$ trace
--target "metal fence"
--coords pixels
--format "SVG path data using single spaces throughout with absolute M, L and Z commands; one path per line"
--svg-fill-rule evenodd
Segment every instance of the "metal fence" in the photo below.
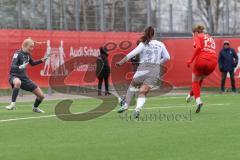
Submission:
M 239 31 L 240 21 L 237 16 L 239 14 L 240 6 L 239 0 L 167 0 L 169 1 L 163 0 L 0 0 L 0 28 L 28 29 L 61 30 L 94 31 L 142 31 L 146 26 L 153 25 L 159 33 L 190 33 L 193 23 L 202 23 L 206 25 L 209 32 L 222 34 L 225 33 L 238 33 Z

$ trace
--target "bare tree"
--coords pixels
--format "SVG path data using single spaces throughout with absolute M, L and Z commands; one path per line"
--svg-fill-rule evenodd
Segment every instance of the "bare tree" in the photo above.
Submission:
M 52 29 L 59 29 L 76 30 L 76 22 L 79 23 L 78 27 L 83 30 L 99 30 L 101 27 L 101 23 L 103 21 L 106 31 L 125 31 L 127 22 L 128 26 L 128 30 L 137 32 L 142 30 L 146 27 L 148 22 L 147 20 L 150 16 L 151 24 L 156 27 L 161 28 L 161 32 L 169 32 L 170 25 L 170 3 L 172 6 L 172 12 L 173 18 L 172 25 L 174 32 L 188 32 L 191 27 L 188 23 L 191 15 L 191 22 L 197 23 L 199 22 L 204 24 L 209 32 L 216 33 L 240 33 L 240 21 L 238 17 L 240 10 L 240 0 L 172 0 L 168 1 L 164 0 L 127 0 L 129 1 L 121 0 L 104 0 L 103 11 L 104 15 L 102 20 L 101 18 L 100 9 L 102 0 L 79 0 L 79 12 L 75 12 L 76 10 L 76 0 L 51 0 L 51 17 Z M 48 0 L 21 0 L 21 11 L 19 11 L 19 0 L 0 0 L 0 28 L 19 28 L 32 29 L 47 29 L 47 12 L 47 5 Z M 128 13 L 128 21 L 126 21 L 125 13 Z M 189 12 L 189 6 L 192 6 L 192 12 Z M 128 6 L 127 5 L 128 10 L 125 10 L 126 1 Z M 151 6 L 149 9 L 149 3 L 146 2 L 151 2 Z M 192 5 L 188 4 L 192 1 Z M 149 10 L 151 14 L 147 14 Z M 80 18 L 76 21 L 76 17 Z
M 220 16 L 223 11 L 223 1 L 221 0 L 197 0 L 197 9 L 194 13 L 200 18 L 207 28 L 208 31 L 212 33 L 217 33 L 219 28 L 220 18 L 221 18 Z

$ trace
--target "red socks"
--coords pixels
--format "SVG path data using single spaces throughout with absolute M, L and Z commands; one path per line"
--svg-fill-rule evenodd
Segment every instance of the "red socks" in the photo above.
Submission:
M 196 100 L 198 98 L 200 97 L 200 83 L 198 82 L 193 82 L 192 85 L 192 90 Z
M 195 96 L 195 99 L 199 97 L 200 97 L 200 91 L 203 81 L 202 79 L 201 81 L 197 82 L 192 82 L 192 91 L 191 89 L 190 94 L 191 96 Z

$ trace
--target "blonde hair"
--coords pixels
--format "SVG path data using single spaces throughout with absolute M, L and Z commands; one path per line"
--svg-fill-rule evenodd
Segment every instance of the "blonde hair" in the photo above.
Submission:
M 203 33 L 204 29 L 205 29 L 204 25 L 198 24 L 194 26 L 192 30 L 194 32 L 192 33 L 198 32 L 199 33 Z
M 24 40 L 22 44 L 22 48 L 25 48 L 29 46 L 30 45 L 34 45 L 34 41 L 30 38 L 28 38 Z

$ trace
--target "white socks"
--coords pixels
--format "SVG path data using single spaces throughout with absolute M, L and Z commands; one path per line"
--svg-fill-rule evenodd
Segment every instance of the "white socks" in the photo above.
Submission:
M 201 98 L 199 96 L 196 100 L 196 104 L 199 105 L 197 104 L 202 104 Z
M 139 111 L 143 108 L 143 107 L 146 101 L 146 99 L 145 95 L 142 94 L 138 96 L 137 101 L 136 109 L 134 110 Z
M 128 108 L 134 95 L 136 94 L 134 93 L 138 91 L 138 89 L 131 85 L 130 85 L 127 92 L 126 97 L 126 101 L 124 105 L 124 108 Z M 138 111 L 140 111 L 143 107 L 146 101 L 146 99 L 145 95 L 141 94 L 140 93 L 137 99 L 137 102 L 135 110 Z
M 130 104 L 133 96 L 134 96 L 135 92 L 135 87 L 131 85 L 130 85 L 127 92 L 126 97 L 126 102 L 124 106 L 126 106 L 127 109 Z
M 10 102 L 12 103 L 9 105 L 14 106 L 16 105 L 16 102 Z

